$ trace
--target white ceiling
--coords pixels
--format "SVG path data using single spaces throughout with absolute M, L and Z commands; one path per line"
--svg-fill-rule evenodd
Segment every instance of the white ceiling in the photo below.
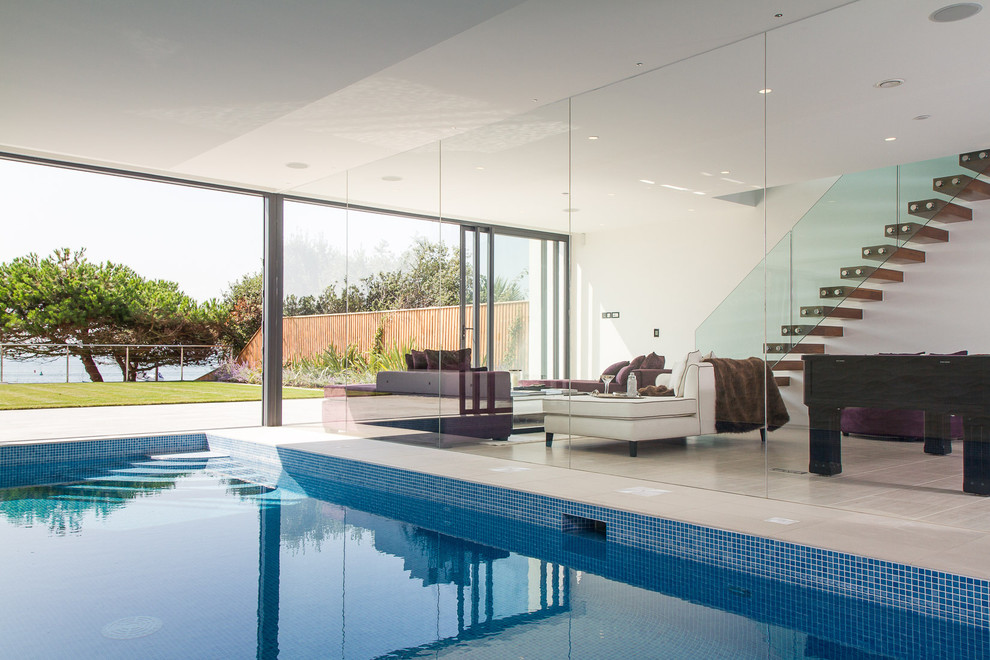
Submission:
M 990 27 L 990 10 L 959 23 L 935 24 L 927 16 L 950 0 L 612 0 L 417 0 L 317 0 L 190 3 L 177 13 L 173 4 L 132 0 L 80 3 L 67 0 L 8 0 L 0 6 L 0 150 L 366 204 L 562 231 L 589 231 L 656 221 L 657 211 L 723 221 L 746 209 L 712 197 L 927 158 L 990 146 L 990 78 L 975 56 Z M 872 84 L 890 76 L 907 80 L 900 88 L 879 91 Z

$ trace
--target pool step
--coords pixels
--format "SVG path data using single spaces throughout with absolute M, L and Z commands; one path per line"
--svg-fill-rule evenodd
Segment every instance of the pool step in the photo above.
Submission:
M 150 455 L 149 458 L 153 460 L 180 461 L 183 460 L 203 460 L 213 458 L 230 458 L 229 453 L 209 450 L 188 452 L 169 454 L 162 454 Z

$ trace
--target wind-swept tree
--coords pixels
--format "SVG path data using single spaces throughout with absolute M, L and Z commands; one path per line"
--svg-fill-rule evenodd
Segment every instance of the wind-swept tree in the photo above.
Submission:
M 94 347 L 93 344 L 215 344 L 225 321 L 224 309 L 213 301 L 200 305 L 180 292 L 176 283 L 160 280 L 145 280 L 129 267 L 111 262 L 91 263 L 85 257 L 85 249 L 73 252 L 63 247 L 44 259 L 33 253 L 0 265 L 0 339 L 6 343 L 17 342 L 22 345 L 7 348 L 7 352 L 16 357 L 44 357 L 68 352 L 80 359 L 90 379 L 95 382 L 104 381 L 95 358 L 111 356 L 132 381 L 143 368 L 179 362 L 179 351 L 159 349 L 143 353 L 133 352 L 127 364 L 124 349 Z M 184 358 L 190 363 L 206 359 L 207 353 L 191 351 Z M 62 344 L 58 347 L 42 346 L 46 343 Z

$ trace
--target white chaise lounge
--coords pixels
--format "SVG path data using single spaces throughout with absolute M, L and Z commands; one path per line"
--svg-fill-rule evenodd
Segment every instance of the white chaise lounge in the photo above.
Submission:
M 629 442 L 629 456 L 637 456 L 637 443 L 641 441 L 700 435 L 715 432 L 715 391 L 714 368 L 710 363 L 700 362 L 700 354 L 691 353 L 682 371 L 659 376 L 657 384 L 671 386 L 669 382 L 678 377 L 672 388 L 676 395 L 672 397 L 645 397 L 634 399 L 612 399 L 585 395 L 555 397 L 544 400 L 546 446 L 551 448 L 554 434 L 567 434 L 611 439 Z

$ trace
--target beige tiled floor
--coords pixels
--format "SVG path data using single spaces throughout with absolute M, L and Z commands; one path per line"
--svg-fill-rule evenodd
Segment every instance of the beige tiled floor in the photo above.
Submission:
M 639 457 L 629 458 L 626 443 L 588 438 L 557 436 L 552 449 L 545 448 L 542 435 L 515 436 L 507 443 L 487 443 L 458 447 L 454 451 L 634 478 L 852 511 L 941 524 L 979 531 L 990 531 L 990 499 L 962 492 L 962 452 L 958 442 L 953 453 L 944 457 L 924 454 L 921 443 L 889 441 L 849 436 L 842 440 L 843 473 L 829 478 L 807 473 L 808 442 L 806 429 L 784 429 L 771 433 L 765 449 L 756 433 L 742 434 L 640 443 Z

